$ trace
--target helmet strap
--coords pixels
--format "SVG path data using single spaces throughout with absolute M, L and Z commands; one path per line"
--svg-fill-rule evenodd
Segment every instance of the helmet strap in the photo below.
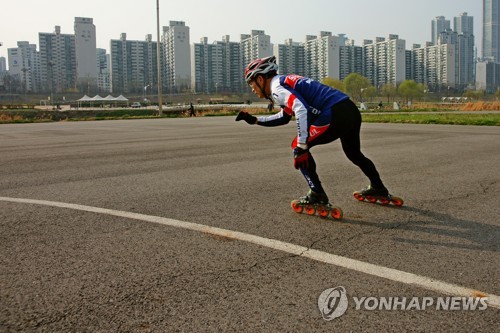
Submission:
M 268 99 L 273 106 L 274 106 L 274 100 L 266 93 L 265 89 L 265 85 L 267 81 L 267 77 L 266 79 L 263 75 L 262 77 L 263 77 L 265 81 L 264 86 L 264 88 L 260 86 L 260 85 L 256 79 L 255 82 L 257 86 L 266 99 Z

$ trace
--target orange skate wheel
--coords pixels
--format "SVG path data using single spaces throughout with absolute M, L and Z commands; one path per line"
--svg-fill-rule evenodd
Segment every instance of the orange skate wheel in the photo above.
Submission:
M 357 192 L 355 192 L 354 195 L 355 198 L 360 201 L 364 201 L 365 198 L 359 193 Z
M 329 213 L 330 213 L 329 209 L 325 208 L 324 206 L 320 206 L 319 208 L 318 206 L 317 212 L 320 217 L 324 218 L 328 217 Z
M 388 205 L 390 202 L 390 200 L 385 198 L 381 198 L 380 200 L 379 198 L 379 202 L 383 205 Z
M 299 214 L 303 212 L 303 206 L 299 205 L 299 204 L 298 200 L 294 200 L 291 202 L 291 206 L 293 210 L 297 213 L 299 213 Z
M 316 212 L 316 208 L 315 210 L 314 206 L 310 205 L 306 205 L 304 209 L 305 213 L 309 215 L 314 215 Z
M 338 220 L 342 219 L 343 215 L 343 213 L 341 209 L 337 207 L 333 207 L 330 213 L 332 217 L 333 218 L 337 220 Z
M 369 196 L 366 197 L 366 198 L 369 202 L 374 203 L 376 203 L 377 199 L 373 197 Z
M 394 197 L 394 195 L 391 199 L 391 201 L 395 206 L 399 206 L 398 207 L 403 205 L 404 203 L 403 199 L 402 199 L 398 197 Z

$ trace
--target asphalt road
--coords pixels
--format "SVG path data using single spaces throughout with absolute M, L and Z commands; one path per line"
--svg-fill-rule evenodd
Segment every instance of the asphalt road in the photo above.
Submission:
M 330 264 L 229 236 L 183 229 L 184 221 L 287 243 L 403 272 L 500 296 L 499 151 L 500 127 L 472 127 L 428 125 L 363 124 L 362 141 L 364 153 L 374 161 L 391 192 L 405 199 L 405 207 L 397 208 L 357 202 L 351 194 L 368 184 L 362 173 L 345 158 L 338 143 L 313 148 L 319 173 L 332 202 L 344 210 L 343 223 L 294 213 L 289 202 L 308 191 L 300 173 L 293 168 L 290 147 L 295 131 L 293 124 L 277 128 L 252 127 L 228 117 L 206 118 L 0 125 L 0 321 L 0 331 L 81 332 L 357 332 L 421 331 L 450 332 L 498 332 L 500 309 L 490 306 L 484 310 L 437 310 L 432 306 L 423 310 L 356 310 L 354 297 L 440 299 L 451 295 L 411 283 L 388 279 L 337 264 Z M 330 321 L 324 320 L 318 306 L 318 298 L 325 289 L 344 286 L 350 303 L 345 314 Z M 102 211 L 85 211 L 82 206 L 54 207 L 53 202 L 75 204 L 126 212 L 115 215 Z M 132 212 L 180 224 L 180 228 L 133 217 Z M 9 198 L 45 200 L 52 203 L 11 202 Z

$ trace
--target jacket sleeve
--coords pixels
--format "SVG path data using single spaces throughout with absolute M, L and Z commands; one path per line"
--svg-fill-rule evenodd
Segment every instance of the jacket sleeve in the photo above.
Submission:
M 269 127 L 280 126 L 289 123 L 290 119 L 291 119 L 291 115 L 283 111 L 283 108 L 281 111 L 271 116 L 260 116 L 256 119 L 258 119 L 258 123 L 257 124 L 262 126 Z

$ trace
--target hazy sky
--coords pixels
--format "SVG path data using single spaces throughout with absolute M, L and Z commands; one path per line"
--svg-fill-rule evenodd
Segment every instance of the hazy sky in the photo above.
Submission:
M 444 16 L 450 21 L 453 29 L 453 18 L 463 12 L 474 17 L 474 32 L 476 39 L 476 45 L 480 50 L 482 31 L 482 0 L 352 0 L 348 1 L 326 0 L 252 0 L 248 1 L 228 0 L 160 0 L 160 25 L 168 27 L 169 21 L 185 21 L 190 28 L 190 44 L 198 43 L 202 37 L 208 37 L 209 42 L 220 40 L 223 35 L 230 35 L 231 41 L 239 41 L 240 34 L 247 34 L 254 30 L 264 30 L 271 38 L 271 43 L 283 43 L 285 39 L 291 38 L 298 42 L 303 42 L 306 35 L 316 35 L 321 31 L 328 31 L 334 34 L 344 33 L 358 45 L 362 45 L 363 39 L 373 39 L 377 37 L 386 37 L 390 34 L 397 34 L 406 41 L 408 50 L 415 43 L 423 44 L 431 39 L 431 20 L 437 16 Z M 39 45 L 38 32 L 53 32 L 56 25 L 61 26 L 61 32 L 65 34 L 74 34 L 74 17 L 93 17 L 97 32 L 97 47 L 109 49 L 109 40 L 119 38 L 121 33 L 126 32 L 128 40 L 144 40 L 145 34 L 151 34 L 156 41 L 156 0 L 86 0 L 82 1 L 64 0 L 15 0 L 3 2 L 0 21 L 0 41 L 3 45 L 0 49 L 0 56 L 7 56 L 7 48 L 17 47 L 17 41 L 27 41 Z

